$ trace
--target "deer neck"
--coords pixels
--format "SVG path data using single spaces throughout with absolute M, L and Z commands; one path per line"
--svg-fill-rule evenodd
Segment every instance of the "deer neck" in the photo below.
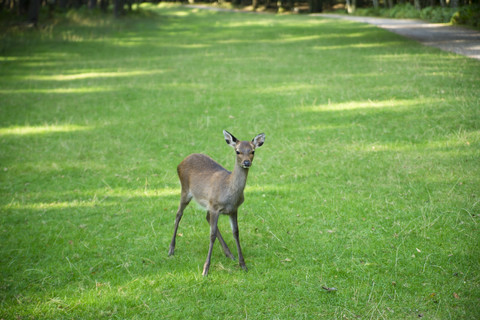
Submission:
M 242 168 L 239 163 L 236 163 L 233 171 L 230 176 L 230 188 L 238 192 L 242 192 L 245 187 L 249 169 Z

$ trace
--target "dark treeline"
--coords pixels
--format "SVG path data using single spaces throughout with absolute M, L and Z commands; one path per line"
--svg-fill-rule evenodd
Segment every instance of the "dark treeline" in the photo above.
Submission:
M 134 3 L 140 3 L 136 0 L 0 0 L 0 9 L 4 14 L 8 13 L 26 17 L 29 22 L 35 25 L 38 23 L 40 12 L 42 9 L 48 12 L 48 15 L 52 15 L 55 11 L 60 12 L 85 7 L 93 10 L 98 9 L 105 13 L 112 12 L 117 17 L 122 15 L 131 10 Z
M 347 10 L 351 13 L 357 8 L 366 8 L 370 7 L 375 8 L 392 8 L 397 5 L 405 5 L 410 4 L 419 10 L 428 7 L 436 7 L 434 6 L 456 8 L 462 6 L 466 6 L 480 4 L 480 0 L 305 0 L 301 2 L 293 0 L 231 0 L 233 5 L 251 6 L 255 9 L 261 6 L 268 8 L 282 8 L 286 10 L 290 10 L 310 12 L 314 12 L 331 11 L 337 9 L 342 9 Z M 215 0 L 211 1 L 214 2 L 218 2 Z
M 345 10 L 351 14 L 358 8 L 369 8 L 376 9 L 380 8 L 391 9 L 398 5 L 409 5 L 417 10 L 428 7 L 451 8 L 455 8 L 463 6 L 469 6 L 480 7 L 480 0 L 304 0 L 300 1 L 290 0 L 231 0 L 232 6 L 248 6 L 255 10 L 261 7 L 265 9 L 271 9 L 279 12 L 294 11 L 298 13 L 307 12 L 317 12 L 337 10 Z M 85 8 L 93 10 L 98 10 L 106 14 L 111 12 L 116 17 L 122 16 L 132 10 L 132 5 L 147 2 L 160 3 L 160 0 L 147 1 L 141 0 L 0 0 L 0 10 L 2 14 L 15 15 L 19 17 L 23 17 L 31 24 L 36 25 L 39 21 L 40 12 L 47 12 L 48 16 L 52 16 L 54 12 L 60 12 L 74 9 Z M 203 0 L 202 3 L 217 3 L 217 0 Z M 195 0 L 183 0 L 193 4 Z

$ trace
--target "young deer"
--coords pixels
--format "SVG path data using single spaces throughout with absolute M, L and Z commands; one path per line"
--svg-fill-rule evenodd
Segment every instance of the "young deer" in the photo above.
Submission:
M 192 154 L 188 156 L 178 165 L 177 170 L 181 184 L 181 196 L 179 208 L 176 215 L 174 232 L 169 251 L 169 256 L 174 254 L 176 236 L 179 224 L 185 208 L 193 198 L 208 211 L 206 218 L 210 225 L 210 242 L 208 254 L 203 270 L 203 276 L 207 276 L 209 269 L 212 251 L 215 240 L 218 239 L 226 256 L 230 258 L 235 259 L 222 237 L 217 225 L 220 213 L 229 215 L 233 234 L 238 251 L 239 265 L 247 271 L 239 240 L 239 233 L 237 221 L 237 210 L 244 200 L 243 191 L 245 187 L 249 168 L 252 164 L 255 149 L 263 145 L 265 138 L 265 134 L 259 134 L 251 141 L 239 141 L 232 135 L 224 130 L 224 136 L 227 143 L 236 150 L 237 157 L 233 172 L 228 171 L 208 156 L 201 154 Z

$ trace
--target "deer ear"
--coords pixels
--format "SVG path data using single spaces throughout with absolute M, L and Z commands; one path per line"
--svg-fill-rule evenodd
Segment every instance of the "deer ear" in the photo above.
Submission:
M 233 147 L 235 147 L 238 140 L 231 134 L 228 131 L 224 130 L 223 130 L 224 138 L 225 136 L 226 143 Z
M 252 142 L 256 148 L 261 147 L 264 143 L 265 139 L 265 135 L 266 134 L 262 133 L 258 135 L 252 140 Z

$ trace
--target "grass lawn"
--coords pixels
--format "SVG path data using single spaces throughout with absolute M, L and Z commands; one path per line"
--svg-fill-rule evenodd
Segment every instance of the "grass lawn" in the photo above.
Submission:
M 285 16 L 200 11 L 176 6 L 145 7 L 142 13 L 116 21 L 74 14 L 52 27 L 37 31 L 18 31 L 1 36 L 0 48 L 0 319 L 200 319 L 408 319 L 479 319 L 480 310 L 480 61 L 442 52 L 369 25 L 304 16 Z M 180 225 L 175 256 L 167 257 L 179 197 L 176 166 L 188 153 L 206 153 L 231 170 L 236 154 L 223 140 L 223 128 L 241 139 L 252 139 L 257 133 L 266 132 L 266 144 L 257 151 L 245 192 L 245 202 L 239 211 L 240 236 L 249 273 L 240 269 L 237 262 L 227 259 L 216 242 L 209 277 L 200 276 L 208 250 L 209 230 L 203 211 L 193 204 L 188 207 Z M 235 256 L 236 252 L 227 217 L 221 217 L 219 226 Z

